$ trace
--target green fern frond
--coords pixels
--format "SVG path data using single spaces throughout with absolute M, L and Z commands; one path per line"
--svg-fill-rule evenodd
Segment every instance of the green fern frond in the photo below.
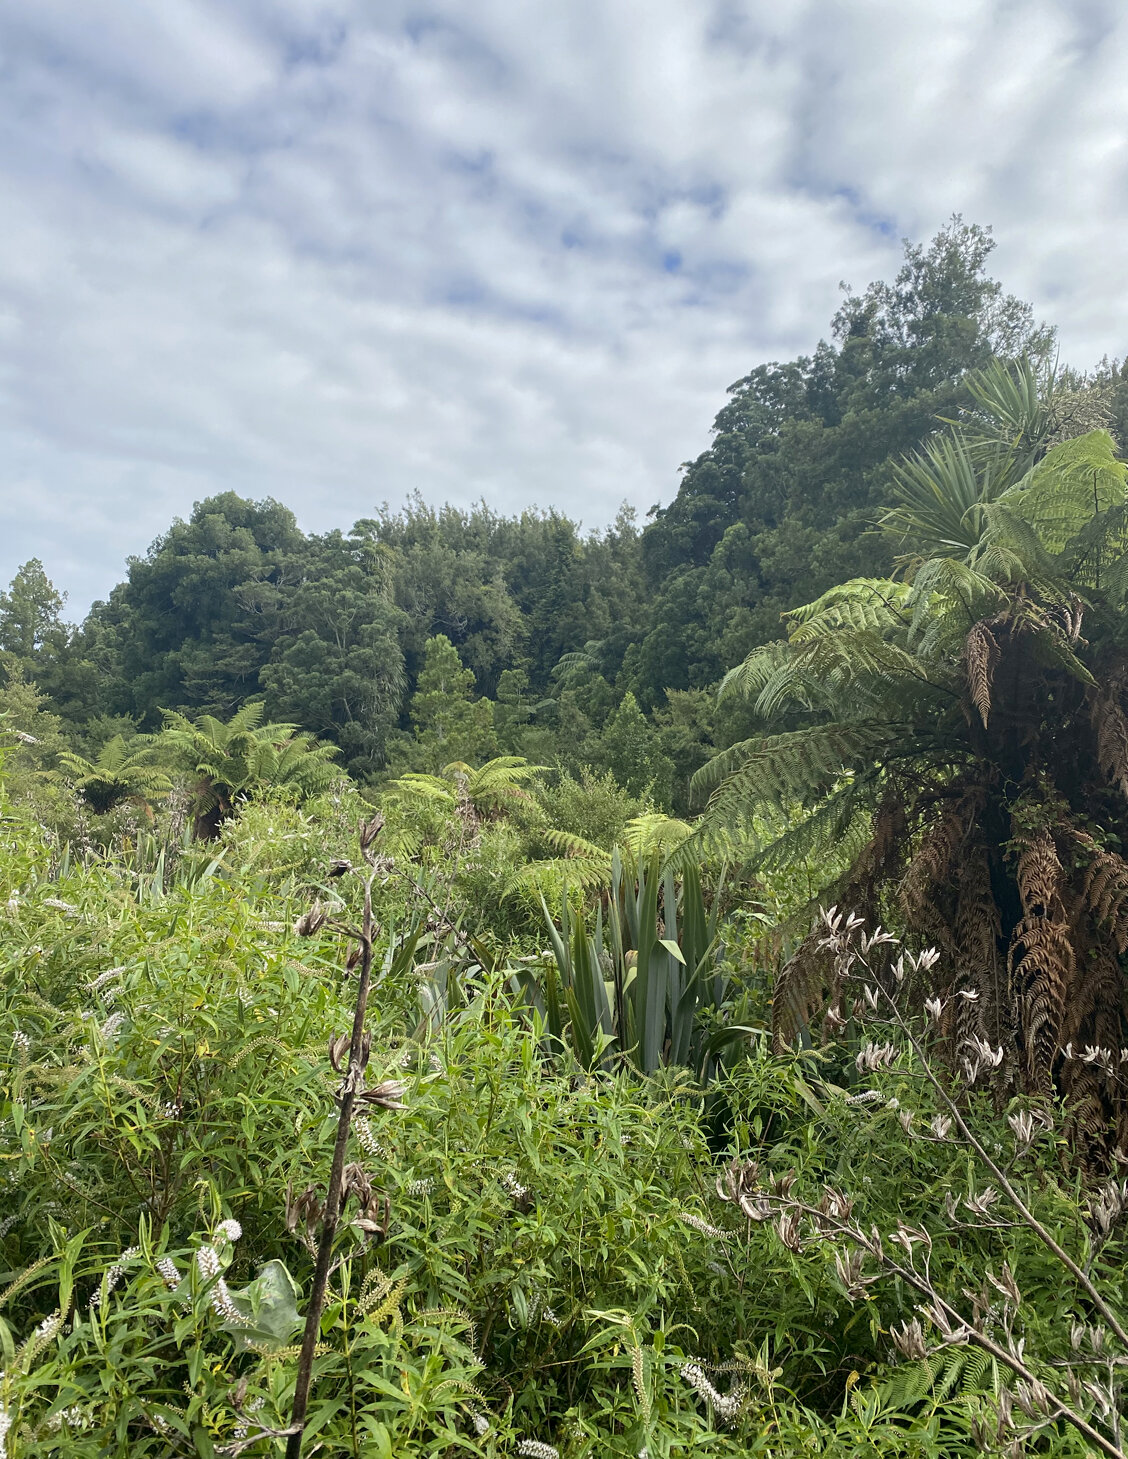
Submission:
M 845 629 L 877 634 L 904 629 L 907 625 L 906 606 L 910 591 L 908 584 L 894 580 L 861 578 L 853 580 L 831 589 L 816 600 L 784 614 L 790 642 L 797 645 Z
M 737 695 L 749 699 L 759 695 L 767 682 L 777 669 L 789 661 L 789 647 L 786 643 L 774 642 L 757 649 L 748 655 L 742 663 L 729 670 L 724 676 L 718 690 L 718 698 L 723 699 Z
M 710 797 L 705 818 L 728 822 L 751 810 L 761 809 L 783 815 L 798 805 L 811 805 L 830 793 L 850 770 L 867 767 L 894 745 L 905 746 L 905 728 L 887 720 L 855 723 L 828 723 L 785 734 L 765 737 L 748 743 L 738 771 L 728 776 Z
M 1098 516 L 1128 501 L 1128 465 L 1116 459 L 1115 444 L 1106 430 L 1096 430 L 1054 446 L 1032 470 L 1005 495 L 1006 507 L 1030 524 L 1047 553 L 1062 553 L 1073 538 Z

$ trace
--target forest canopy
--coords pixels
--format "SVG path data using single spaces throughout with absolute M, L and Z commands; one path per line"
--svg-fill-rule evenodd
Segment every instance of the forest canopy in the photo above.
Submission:
M 809 357 L 761 365 L 730 387 L 707 450 L 684 467 L 676 496 L 640 526 L 627 508 L 604 530 L 586 532 L 555 509 L 502 518 L 485 503 L 469 509 L 428 506 L 421 498 L 326 534 L 305 534 L 284 504 L 221 492 L 200 502 L 129 565 L 125 579 L 76 626 L 63 622 L 63 601 L 38 560 L 24 565 L 0 600 L 0 639 L 11 696 L 32 682 L 78 752 L 89 755 L 114 736 L 157 729 L 164 711 L 229 718 L 249 702 L 262 701 L 268 719 L 291 723 L 338 746 L 341 764 L 362 778 L 422 766 L 420 709 L 442 640 L 457 657 L 456 694 L 479 704 L 463 758 L 515 752 L 533 760 L 611 772 L 634 789 L 648 784 L 660 804 L 683 814 L 691 808 L 689 779 L 705 760 L 748 728 L 738 706 L 717 706 L 711 688 L 752 649 L 781 635 L 781 614 L 851 577 L 883 575 L 893 567 L 891 542 L 873 528 L 895 495 L 895 464 L 967 403 L 966 375 L 994 358 L 1049 358 L 1054 333 L 989 275 L 990 232 L 956 219 L 928 245 L 909 245 L 895 280 L 846 293 L 826 338 Z M 1064 385 L 1099 395 L 1114 433 L 1128 396 L 1120 371 L 1106 363 L 1086 374 L 1065 371 Z

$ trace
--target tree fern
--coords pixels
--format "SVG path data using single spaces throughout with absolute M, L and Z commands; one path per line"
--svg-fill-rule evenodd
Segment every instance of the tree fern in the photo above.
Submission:
M 855 580 L 787 615 L 788 641 L 761 649 L 725 678 L 721 693 L 743 693 L 766 730 L 719 753 L 693 781 L 709 798 L 698 840 L 714 829 L 759 832 L 757 865 L 778 866 L 795 857 L 816 868 L 825 893 L 876 915 L 895 903 L 911 935 L 945 948 L 948 979 L 938 996 L 976 992 L 985 1030 L 1003 1043 L 1007 1081 L 1044 1095 L 1055 1086 L 1070 1099 L 1078 1148 L 1088 1161 L 1128 1140 L 1128 1093 L 1062 1054 L 1062 1045 L 1119 1048 L 1128 1043 L 1128 992 L 1120 958 L 1128 939 L 1108 889 L 1128 884 L 1128 750 L 1128 657 L 1121 620 L 1128 593 L 1128 472 L 1103 429 L 1050 443 L 1062 428 L 1049 375 L 1024 362 L 995 367 L 971 382 L 974 408 L 898 470 L 898 505 L 883 521 L 905 550 L 903 583 Z M 805 942 L 782 977 L 772 1013 L 781 1039 L 809 1025 L 828 984 L 813 943 Z M 1096 876 L 1086 869 L 1098 856 L 1078 857 L 1087 826 L 1101 826 L 1110 837 Z M 1052 892 L 1031 893 L 1032 846 L 1056 875 Z

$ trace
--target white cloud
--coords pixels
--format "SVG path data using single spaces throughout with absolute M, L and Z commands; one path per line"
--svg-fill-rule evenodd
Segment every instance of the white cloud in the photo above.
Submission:
M 600 525 L 625 497 L 643 510 L 676 490 L 678 464 L 703 447 L 726 385 L 761 360 L 810 349 L 827 328 L 842 277 L 859 286 L 896 268 L 900 234 L 926 239 L 955 210 L 997 229 L 996 274 L 1060 325 L 1065 357 L 1085 365 L 1128 340 L 1128 263 L 1123 249 L 1128 15 L 1114 0 L 838 0 L 723 0 L 710 8 L 657 0 L 589 0 L 525 9 L 500 0 L 434 0 L 424 13 L 405 0 L 374 8 L 352 0 L 175 0 L 139 9 L 120 0 L 43 0 L 1 17 L 0 186 L 6 201 L 0 240 L 0 582 L 33 553 L 81 607 L 120 577 L 123 563 L 202 495 L 225 489 L 286 500 L 308 529 L 342 525 L 412 491 L 465 504 L 484 496 L 501 511 L 555 505 Z

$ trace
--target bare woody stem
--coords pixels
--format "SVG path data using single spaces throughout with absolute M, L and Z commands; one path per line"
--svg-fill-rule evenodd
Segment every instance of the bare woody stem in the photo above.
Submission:
M 312 1371 L 331 1265 L 333 1246 L 340 1214 L 343 1179 L 352 1112 L 357 1091 L 363 1080 L 362 1043 L 371 973 L 374 933 L 372 906 L 372 888 L 374 877 L 370 874 L 365 883 L 363 919 L 360 937 L 361 956 L 358 987 L 346 1075 L 342 1085 L 339 1117 L 331 1169 L 323 1214 L 317 1257 L 300 1354 L 285 1459 L 300 1459 L 303 1433 L 312 1377 Z
M 1079 1283 L 1118 1339 L 1128 1347 L 1128 1332 L 1084 1271 L 1026 1206 L 1011 1182 L 967 1124 L 956 1104 L 935 1074 L 924 1051 L 898 1008 L 895 1000 L 875 976 L 874 983 L 890 1007 L 894 1020 L 916 1055 L 926 1077 L 952 1117 L 962 1137 L 987 1168 L 1028 1227 Z M 862 964 L 872 973 L 872 969 L 863 960 Z

